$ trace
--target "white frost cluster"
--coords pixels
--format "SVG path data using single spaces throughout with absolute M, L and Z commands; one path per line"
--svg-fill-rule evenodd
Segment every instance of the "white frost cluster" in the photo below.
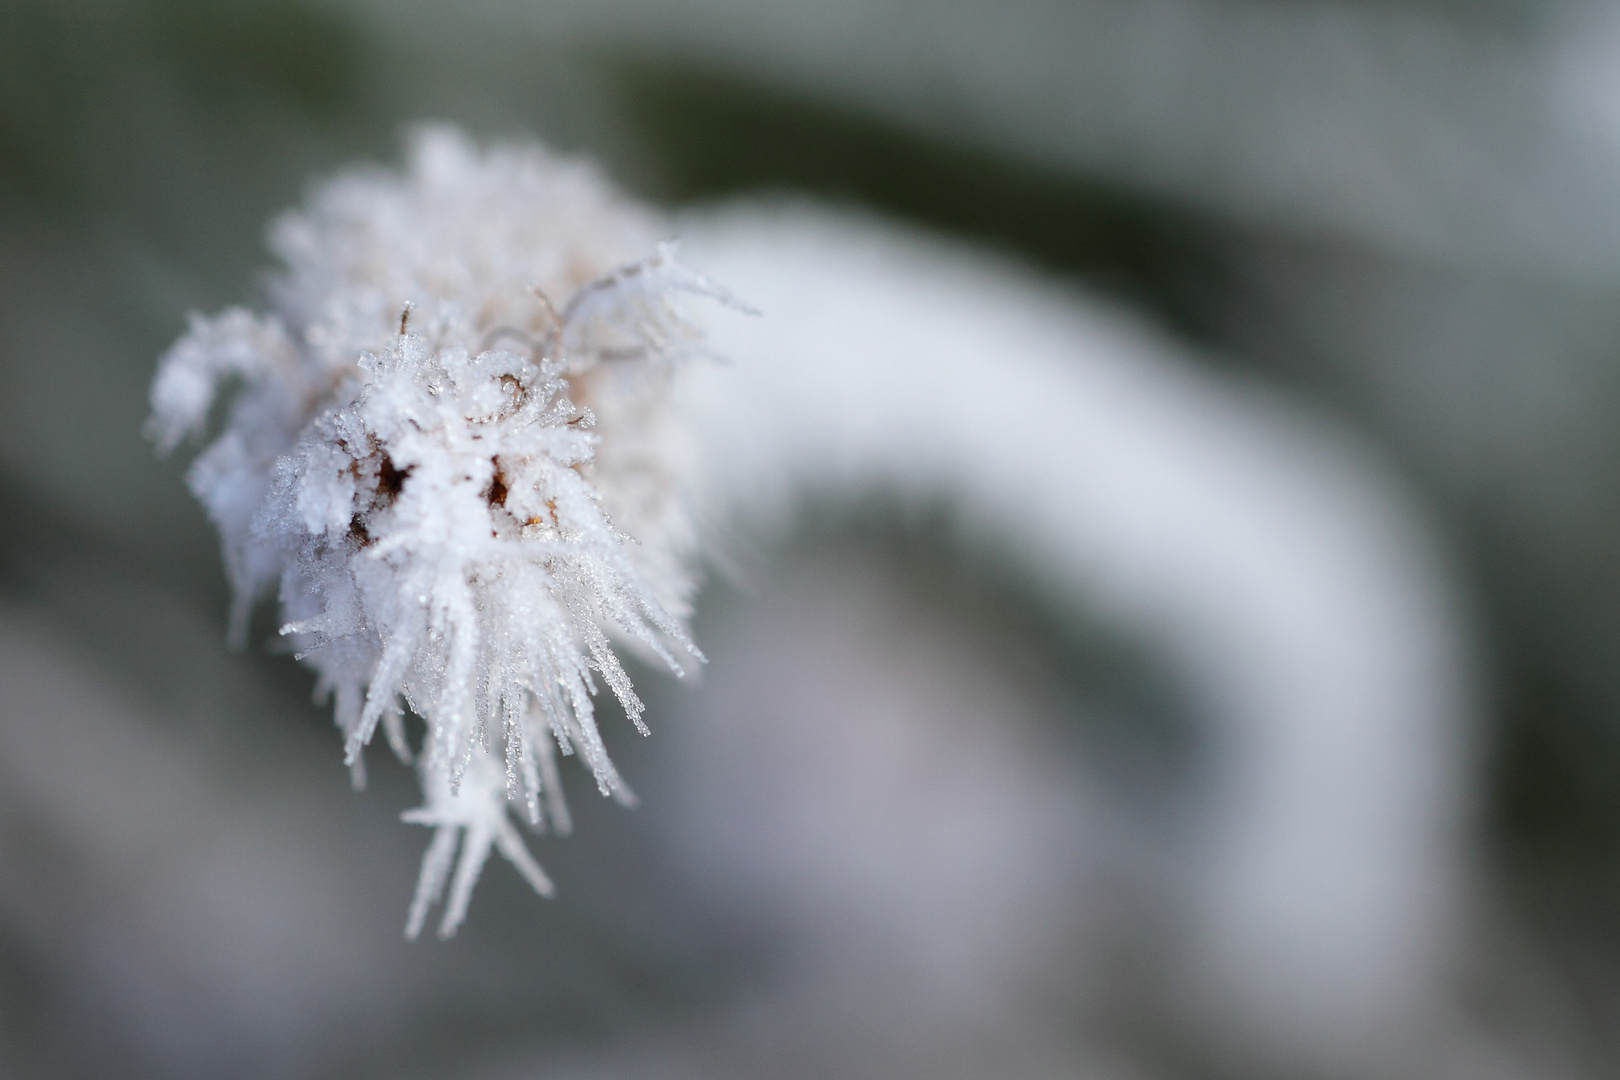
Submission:
M 415 135 L 404 172 L 358 171 L 333 179 L 273 226 L 270 243 L 287 268 L 269 285 L 270 313 L 233 310 L 194 322 L 162 361 L 152 391 L 152 434 L 163 451 L 203 432 L 217 401 L 230 397 L 223 430 L 190 467 L 189 484 L 219 529 L 235 598 L 231 634 L 241 641 L 253 602 L 278 589 L 286 634 L 319 677 L 317 694 L 331 696 L 357 787 L 364 779 L 362 753 L 380 723 L 396 755 L 416 761 L 426 804 L 404 818 L 434 828 L 405 932 L 415 938 L 455 869 L 439 935 L 454 934 L 492 845 L 543 895 L 552 886 L 525 849 L 509 809 L 535 828 L 569 829 L 553 749 L 583 757 L 602 792 L 631 801 L 598 733 L 591 699 L 600 676 L 644 735 L 641 707 L 609 637 L 679 668 L 677 651 L 702 660 L 682 626 L 693 581 L 686 564 L 691 534 L 675 490 L 684 445 L 666 404 L 676 363 L 697 341 L 672 299 L 681 292 L 728 298 L 655 241 L 657 222 L 611 189 L 593 169 L 528 146 L 480 150 L 455 131 L 436 127 Z M 414 755 L 404 728 L 406 706 L 426 723 Z

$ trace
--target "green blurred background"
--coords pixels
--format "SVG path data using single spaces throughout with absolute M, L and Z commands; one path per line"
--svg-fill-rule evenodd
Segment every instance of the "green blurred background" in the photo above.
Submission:
M 322 715 L 302 704 L 303 676 L 284 659 L 226 658 L 206 636 L 226 607 L 214 535 L 181 483 L 182 463 L 156 461 L 140 434 L 154 361 L 194 312 L 252 300 L 265 263 L 263 225 L 317 177 L 354 160 L 395 160 L 402 126 L 424 118 L 456 121 L 482 137 L 528 134 L 599 159 L 629 191 L 673 208 L 758 192 L 797 193 L 868 208 L 994 248 L 1131 305 L 1238 377 L 1283 385 L 1377 441 L 1427 501 L 1468 586 L 1490 694 L 1480 832 L 1492 908 L 1534 989 L 1491 1008 L 1540 1010 L 1550 1035 L 1593 1075 L 1609 1075 L 1620 1055 L 1620 296 L 1620 153 L 1609 155 L 1604 70 L 1609 19 L 1603 6 L 1278 0 L 1274 3 L 911 4 L 633 3 L 447 7 L 311 0 L 0 0 L 0 597 L 150 683 L 159 702 L 187 701 L 197 654 L 240 667 L 251 690 L 208 692 L 215 703 L 258 694 L 321 740 Z M 14 927 L 0 960 L 11 1059 L 48 1076 L 127 1057 L 136 1076 L 192 1059 L 124 1034 L 98 1053 L 58 1054 L 49 1002 L 56 954 Z M 640 984 L 702 976 L 703 963 L 623 939 L 607 947 Z M 292 1075 L 374 1075 L 364 1040 L 281 1070 Z M 353 802 L 352 812 L 386 820 L 406 781 L 383 777 L 384 796 Z M 547 1022 L 574 1033 L 604 1020 L 584 1007 Z M 588 877 L 588 864 L 563 854 L 558 877 Z M 158 596 L 190 614 L 147 615 Z M 517 949 L 531 968 L 558 960 Z M 678 981 L 659 1001 L 696 993 Z M 495 890 L 497 906 L 528 902 Z

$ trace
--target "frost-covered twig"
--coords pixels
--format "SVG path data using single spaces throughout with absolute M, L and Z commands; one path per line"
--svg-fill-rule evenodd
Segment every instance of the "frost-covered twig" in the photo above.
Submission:
M 609 639 L 651 655 L 680 675 L 679 655 L 703 659 L 682 626 L 693 581 L 685 562 L 691 536 L 672 482 L 683 444 L 665 406 L 676 363 L 698 340 L 673 301 L 680 292 L 730 298 L 653 241 L 655 223 L 582 164 L 556 160 L 535 146 L 479 150 L 447 128 L 417 134 L 405 173 L 353 172 L 328 183 L 273 228 L 272 244 L 287 268 L 272 284 L 268 315 L 238 309 L 198 318 L 163 360 L 152 390 L 152 436 L 164 452 L 202 432 L 218 399 L 231 398 L 224 429 L 191 466 L 188 482 L 220 530 L 235 599 L 230 632 L 240 642 L 253 602 L 278 588 L 284 633 L 319 676 L 317 694 L 331 696 L 357 787 L 364 782 L 363 751 L 380 725 L 401 760 L 416 759 L 427 804 L 404 820 L 435 827 L 406 930 L 414 938 L 456 865 L 440 936 L 454 934 L 492 844 L 544 895 L 552 889 L 507 816 L 514 806 L 532 828 L 569 829 L 551 746 L 585 759 L 602 793 L 633 800 L 605 751 L 592 705 L 600 677 L 644 735 L 643 709 Z M 408 707 L 428 728 L 414 756 L 403 723 Z
M 1377 456 L 1328 420 L 1267 389 L 1215 376 L 1185 351 L 1126 314 L 1004 262 L 867 217 L 778 204 L 685 219 L 681 231 L 708 270 L 747 285 L 769 320 L 715 319 L 711 341 L 733 364 L 692 370 L 677 406 L 705 438 L 688 497 L 704 518 L 760 532 L 788 528 L 807 496 L 836 505 L 875 491 L 907 508 L 943 508 L 989 563 L 1029 575 L 1055 610 L 1081 611 L 1152 649 L 1197 706 L 1203 774 L 1195 842 L 1177 857 L 1188 932 L 1174 947 L 1174 980 L 1226 1036 L 1294 1056 L 1293 1073 L 1337 1075 L 1380 1043 L 1399 1054 L 1454 1021 L 1434 1015 L 1462 910 L 1466 739 L 1476 701 L 1470 650 L 1447 565 L 1427 522 Z M 748 848 L 748 858 L 787 867 L 795 903 L 835 928 L 848 909 L 823 852 Z M 749 813 L 746 794 L 707 794 L 710 823 Z M 1402 1067 L 1378 1075 L 1434 1075 L 1434 1068 Z M 817 792 L 829 781 L 793 762 Z

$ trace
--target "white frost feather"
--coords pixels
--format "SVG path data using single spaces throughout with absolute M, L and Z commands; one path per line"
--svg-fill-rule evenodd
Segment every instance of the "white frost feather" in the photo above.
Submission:
M 380 724 L 401 760 L 412 758 L 402 723 L 406 706 L 427 723 L 418 765 L 427 804 L 404 819 L 436 828 L 406 926 L 414 938 L 456 865 L 440 934 L 454 933 L 492 845 L 543 895 L 552 889 L 507 815 L 515 806 L 531 826 L 568 830 L 550 739 L 567 755 L 579 751 L 603 793 L 633 799 L 605 751 L 592 706 L 599 676 L 643 734 L 642 709 L 609 636 L 680 671 L 677 651 L 702 660 L 682 626 L 693 583 L 685 562 L 691 532 L 671 487 L 683 443 L 666 407 L 674 364 L 697 340 L 671 299 L 681 291 L 729 299 L 653 239 L 651 216 L 620 198 L 591 169 L 529 147 L 480 151 L 454 132 L 432 128 L 415 137 L 405 173 L 355 172 L 330 182 L 272 229 L 272 244 L 288 268 L 271 286 L 272 312 L 199 317 L 163 360 L 153 387 L 151 434 L 163 451 L 201 433 L 220 394 L 239 383 L 223 431 L 190 468 L 189 482 L 220 531 L 235 598 L 231 633 L 241 640 L 253 601 L 278 588 L 284 627 L 331 697 L 357 785 L 363 782 L 363 751 Z

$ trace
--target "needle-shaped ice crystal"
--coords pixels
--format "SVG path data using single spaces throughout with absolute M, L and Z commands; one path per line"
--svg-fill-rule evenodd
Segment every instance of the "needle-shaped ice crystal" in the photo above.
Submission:
M 270 287 L 270 311 L 198 318 L 162 361 L 152 392 L 152 435 L 164 451 L 201 432 L 222 395 L 230 400 L 223 430 L 190 467 L 189 483 L 219 529 L 235 598 L 231 633 L 241 640 L 253 602 L 277 590 L 286 634 L 332 699 L 356 785 L 363 783 L 363 752 L 380 725 L 400 758 L 411 759 L 403 718 L 413 712 L 427 727 L 416 756 L 426 802 L 405 820 L 435 827 L 406 930 L 414 938 L 456 864 L 440 935 L 454 933 L 492 845 L 543 895 L 552 889 L 508 816 L 568 830 L 552 749 L 582 756 L 603 793 L 631 800 L 603 745 L 592 702 L 600 678 L 641 732 L 643 708 L 614 650 L 615 640 L 681 671 L 678 655 L 702 659 L 682 626 L 693 581 L 686 561 L 691 538 L 674 480 L 683 442 L 666 406 L 671 378 L 698 338 L 673 301 L 682 293 L 730 299 L 656 241 L 656 220 L 614 192 L 592 169 L 529 146 L 481 150 L 447 128 L 416 136 L 404 172 L 360 171 L 335 178 L 272 228 L 272 245 L 287 267 Z

